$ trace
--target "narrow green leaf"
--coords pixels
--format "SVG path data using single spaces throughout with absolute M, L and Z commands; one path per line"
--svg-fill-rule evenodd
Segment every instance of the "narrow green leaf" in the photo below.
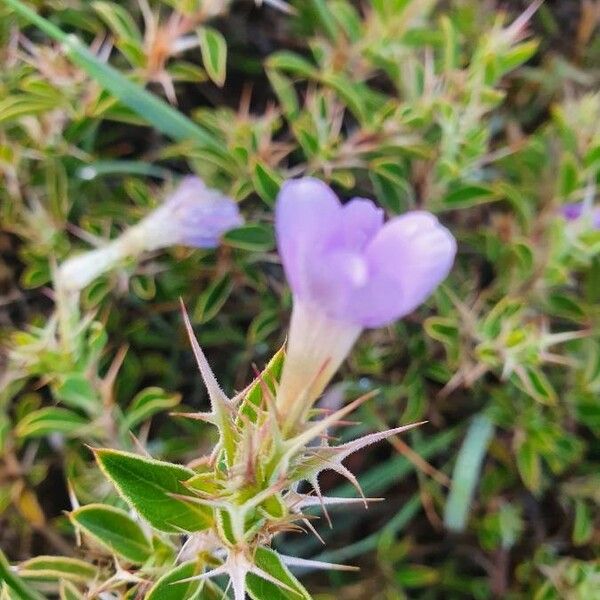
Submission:
M 254 557 L 255 564 L 260 568 L 285 585 L 293 589 L 295 593 L 289 591 L 255 575 L 249 574 L 246 581 L 247 591 L 250 596 L 253 600 L 311 600 L 311 597 L 307 591 L 282 562 L 278 554 L 273 550 L 262 546 L 257 548 Z
M 21 563 L 18 571 L 20 576 L 26 579 L 56 580 L 65 579 L 76 582 L 86 582 L 94 580 L 97 576 L 97 568 L 89 563 L 78 559 L 58 556 L 38 556 Z
M 47 407 L 27 414 L 17 425 L 15 431 L 18 437 L 42 437 L 54 433 L 60 433 L 67 436 L 77 436 L 80 431 L 84 426 L 89 425 L 88 421 L 84 418 L 70 410 L 61 408 Z
M 134 398 L 125 413 L 122 426 L 125 431 L 133 428 L 139 424 L 147 420 L 155 414 L 167 410 L 171 409 L 179 403 L 181 398 L 180 394 L 170 394 L 161 388 L 157 387 L 149 387 L 139 392 Z
M 541 492 L 542 478 L 542 470 L 540 457 L 536 449 L 530 441 L 526 439 L 517 449 L 516 456 L 517 467 L 523 482 L 530 491 L 537 493 Z
M 200 574 L 205 567 L 205 563 L 200 560 L 194 560 L 181 564 L 169 571 L 158 580 L 145 597 L 146 600 L 220 600 L 223 596 L 223 591 L 218 588 L 209 582 L 195 581 L 182 582 L 186 579 Z
M 194 471 L 183 466 L 138 456 L 134 454 L 107 449 L 99 449 L 94 452 L 99 465 L 105 474 L 113 483 L 122 497 L 143 517 L 158 530 L 170 533 L 181 533 L 182 530 L 191 532 L 204 530 L 211 525 L 213 511 L 206 507 L 186 502 L 172 496 L 174 494 L 186 496 L 192 495 L 182 483 L 195 475 Z
M 338 26 L 326 0 L 311 0 L 314 13 L 315 21 L 320 22 L 325 32 L 330 39 L 336 40 L 338 36 Z
M 4 582 L 17 596 L 21 600 L 44 600 L 44 596 L 43 596 L 35 590 L 31 588 L 14 573 L 1 549 L 0 551 L 0 582 Z
M 264 341 L 272 334 L 279 330 L 280 326 L 280 316 L 278 311 L 273 309 L 266 309 L 262 311 L 253 319 L 248 328 L 247 336 L 248 344 L 251 346 Z
M 323 83 L 334 89 L 348 108 L 361 123 L 367 122 L 369 113 L 366 106 L 365 97 L 365 91 L 363 87 L 341 74 L 337 73 L 331 73 L 323 77 Z
M 573 543 L 578 546 L 588 543 L 594 534 L 594 520 L 586 503 L 582 500 L 578 499 L 575 503 L 575 516 L 572 535 Z
M 124 511 L 115 507 L 98 504 L 89 504 L 70 513 L 71 520 L 86 533 L 110 551 L 133 563 L 144 563 L 152 553 L 152 546 L 139 525 Z
M 539 43 L 535 40 L 530 40 L 517 45 L 498 56 L 500 73 L 503 74 L 508 72 L 527 62 L 530 58 L 534 56 L 538 48 Z
M 496 200 L 494 191 L 489 187 L 481 185 L 469 185 L 451 191 L 442 201 L 443 206 L 447 208 L 465 208 Z
M 407 566 L 402 566 L 396 570 L 395 579 L 400 586 L 407 588 L 421 588 L 431 586 L 438 582 L 440 577 L 439 573 L 436 569 L 422 565 L 405 565 Z
M 29 94 L 18 94 L 16 95 L 7 97 L 0 101 L 0 123 L 12 121 L 24 116 L 35 115 L 41 114 L 57 108 L 57 103 L 55 99 L 41 97 Z
M 283 180 L 275 171 L 262 162 L 257 162 L 252 173 L 252 179 L 254 187 L 261 198 L 268 206 L 272 207 L 274 204 Z
M 317 70 L 309 61 L 298 55 L 289 51 L 279 51 L 270 55 L 266 63 L 268 68 L 284 71 L 289 73 L 307 78 L 313 77 L 317 75 Z
M 557 394 L 550 381 L 541 369 L 535 366 L 527 365 L 517 373 L 518 382 L 524 391 L 537 401 L 547 405 L 556 405 L 558 398 Z
M 299 104 L 297 94 L 291 81 L 275 69 L 267 69 L 267 75 L 274 91 L 277 96 L 280 106 L 283 110 L 286 117 L 291 120 L 297 118 L 299 111 Z
M 466 526 L 469 512 L 474 495 L 486 450 L 494 432 L 494 428 L 492 423 L 486 415 L 479 415 L 474 418 L 469 427 L 467 434 L 459 452 L 453 473 L 450 493 L 446 503 L 444 515 L 444 522 L 447 528 L 454 531 L 463 531 Z
M 58 385 L 54 391 L 54 395 L 57 400 L 72 408 L 80 409 L 90 414 L 96 413 L 101 406 L 99 394 L 94 388 L 86 376 L 80 373 L 71 373 L 63 378 L 62 382 Z
M 60 587 L 59 594 L 60 600 L 85 600 L 83 595 L 74 584 L 63 579 L 60 583 Z
M 220 32 L 213 28 L 204 26 L 198 29 L 198 34 L 204 67 L 211 80 L 220 87 L 224 84 L 226 77 L 227 47 L 226 40 Z
M 210 284 L 208 288 L 202 292 L 198 299 L 196 306 L 193 312 L 193 321 L 196 323 L 206 323 L 216 316 L 227 300 L 233 289 L 233 283 L 229 274 L 227 273 Z
M 354 6 L 346 0 L 330 0 L 329 3 L 331 14 L 350 41 L 355 42 L 359 41 L 364 28 L 360 15 Z
M 101 17 L 114 34 L 117 36 L 117 43 L 122 39 L 135 41 L 141 44 L 142 40 L 142 36 L 134 20 L 128 11 L 123 7 L 114 2 L 110 2 L 102 0 L 97 0 L 91 3 L 92 7 Z
M 272 249 L 276 243 L 272 226 L 256 223 L 258 224 L 247 224 L 241 227 L 228 231 L 223 237 L 223 242 L 230 246 L 251 251 L 267 251 Z

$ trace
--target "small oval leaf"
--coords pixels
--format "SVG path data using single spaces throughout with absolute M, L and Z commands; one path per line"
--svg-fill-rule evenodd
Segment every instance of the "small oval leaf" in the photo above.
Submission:
M 70 516 L 72 521 L 88 535 L 112 552 L 133 563 L 144 563 L 152 553 L 152 546 L 139 525 L 124 511 L 115 507 L 98 504 L 90 504 L 73 511 Z
M 224 84 L 226 76 L 227 46 L 226 41 L 222 34 L 218 31 L 210 27 L 200 27 L 197 32 L 199 39 L 202 56 L 203 64 L 206 71 L 211 80 L 220 87 Z

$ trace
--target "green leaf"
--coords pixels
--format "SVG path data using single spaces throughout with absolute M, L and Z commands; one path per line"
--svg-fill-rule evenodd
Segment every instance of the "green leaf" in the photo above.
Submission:
M 518 379 L 517 380 L 523 390 L 538 402 L 548 405 L 555 405 L 557 402 L 557 394 L 549 380 L 542 370 L 532 365 L 524 365 L 522 369 L 517 372 Z
M 363 30 L 363 24 L 360 16 L 357 10 L 346 0 L 330 0 L 329 3 L 332 15 L 350 41 L 355 42 L 359 41 Z
M 233 247 L 251 251 L 267 251 L 272 249 L 275 244 L 275 238 L 272 226 L 265 224 L 247 224 L 235 229 L 228 231 L 223 237 L 223 242 L 228 245 Z
M 363 86 L 354 82 L 348 78 L 338 73 L 331 73 L 323 77 L 323 82 L 328 85 L 336 91 L 342 100 L 357 119 L 362 123 L 366 122 L 369 113 L 365 101 L 365 91 Z
M 117 42 L 122 39 L 135 41 L 141 44 L 142 40 L 142 36 L 134 20 L 128 11 L 123 7 L 114 2 L 110 2 L 101 0 L 98 0 L 91 3 L 92 7 L 101 17 L 114 34 L 118 37 Z
M 267 205 L 271 207 L 274 205 L 276 197 L 282 184 L 282 178 L 273 170 L 265 164 L 261 162 L 257 162 L 252 173 L 252 181 L 255 188 L 260 197 Z
M 158 530 L 170 533 L 175 533 L 200 531 L 210 527 L 212 520 L 212 509 L 193 503 L 189 503 L 172 496 L 173 494 L 191 496 L 190 492 L 182 483 L 195 475 L 194 471 L 183 466 L 147 458 L 130 453 L 107 449 L 95 450 L 96 459 L 103 472 L 113 483 L 122 497 L 143 517 Z
M 402 587 L 413 588 L 420 588 L 433 585 L 440 580 L 440 576 L 437 570 L 423 565 L 410 565 L 406 566 L 402 566 L 396 570 L 395 579 Z
M 99 393 L 94 388 L 87 378 L 82 373 L 72 373 L 64 377 L 61 382 L 54 391 L 54 395 L 57 400 L 72 408 L 80 409 L 90 414 L 96 413 L 102 408 Z
M 453 531 L 464 531 L 477 484 L 486 450 L 494 432 L 494 426 L 486 415 L 479 415 L 474 418 L 469 427 L 467 434 L 459 452 L 453 473 L 450 493 L 445 506 L 444 521 L 447 528 Z
M 181 396 L 178 394 L 170 394 L 161 388 L 157 387 L 149 387 L 139 392 L 134 398 L 125 413 L 122 425 L 124 430 L 132 429 L 137 425 L 147 420 L 155 414 L 173 408 L 180 402 Z
M 226 77 L 227 47 L 226 40 L 220 32 L 210 27 L 205 26 L 198 29 L 197 33 L 199 38 L 204 68 L 212 81 L 220 87 L 224 84 Z
M 233 289 L 233 283 L 229 274 L 227 273 L 210 284 L 199 297 L 193 313 L 193 321 L 196 323 L 206 323 L 216 316 L 227 300 Z
M 110 551 L 133 563 L 143 563 L 152 555 L 152 546 L 139 525 L 124 511 L 115 507 L 98 504 L 89 504 L 70 513 L 71 520 L 86 533 Z
M 575 516 L 572 537 L 574 544 L 578 546 L 586 544 L 590 541 L 594 533 L 594 520 L 587 505 L 583 500 L 577 499 L 575 503 Z
M 516 458 L 517 466 L 523 482 L 529 490 L 535 493 L 539 493 L 541 489 L 542 480 L 541 463 L 539 455 L 533 445 L 529 440 L 525 439 L 518 448 L 516 454 Z
M 60 600 L 84 600 L 84 596 L 74 584 L 65 580 L 61 580 L 59 594 Z
M 15 431 L 18 437 L 42 437 L 54 433 L 60 433 L 68 437 L 76 437 L 83 427 L 89 425 L 87 420 L 74 412 L 67 409 L 51 407 L 47 407 L 27 414 L 17 425 Z
M 41 97 L 30 94 L 20 94 L 4 98 L 0 103 L 0 123 L 14 120 L 24 116 L 35 115 L 49 111 L 57 107 L 57 103 L 55 99 Z
M 189 561 L 176 567 L 161 577 L 145 596 L 145 600 L 220 600 L 223 596 L 223 591 L 218 588 L 209 582 L 196 581 L 182 582 L 181 581 L 200 574 L 203 570 L 205 566 L 204 562 L 200 560 Z
M 275 69 L 291 73 L 302 77 L 309 78 L 316 76 L 317 72 L 315 68 L 312 64 L 302 57 L 289 51 L 279 51 L 270 55 L 266 63 L 268 68 Z
M 479 185 L 469 185 L 451 191 L 443 200 L 442 203 L 445 208 L 465 208 L 493 201 L 497 199 L 494 190 L 487 186 Z
M 281 107 L 286 117 L 291 120 L 295 119 L 298 115 L 299 111 L 299 106 L 298 97 L 292 82 L 286 77 L 274 69 L 267 69 L 267 75 Z
M 44 597 L 36 591 L 31 588 L 14 573 L 1 549 L 0 552 L 0 583 L 4 582 L 17 596 L 21 600 L 44 600 Z
M 247 591 L 250 596 L 253 600 L 311 600 L 311 596 L 298 580 L 291 573 L 283 563 L 276 552 L 268 548 L 262 546 L 257 548 L 254 557 L 255 564 L 260 568 L 285 585 L 293 589 L 296 593 L 284 589 L 253 574 L 249 574 L 246 581 Z
M 270 389 L 272 393 L 275 393 L 277 383 L 280 379 L 285 358 L 285 351 L 282 347 L 271 359 L 266 367 L 261 374 L 250 387 L 239 408 L 239 414 L 246 416 L 251 422 L 255 422 L 257 417 L 256 412 L 253 407 L 257 407 L 261 405 L 263 400 L 263 385 L 265 385 Z
M 21 563 L 18 571 L 20 576 L 26 579 L 56 580 L 65 579 L 76 582 L 88 582 L 94 580 L 97 576 L 97 568 L 84 561 L 78 559 L 58 556 L 38 556 Z
M 335 18 L 330 9 L 326 0 L 310 0 L 310 4 L 312 5 L 313 17 L 313 22 L 320 22 L 327 36 L 332 40 L 336 40 L 338 36 L 338 27 Z
M 11 422 L 7 415 L 0 411 L 0 457 L 2 457 L 4 453 L 5 449 L 5 445 L 9 437 L 12 427 Z
M 454 318 L 440 317 L 431 317 L 425 320 L 424 325 L 425 330 L 429 336 L 451 348 L 453 348 L 459 343 L 459 328 L 457 323 Z
M 530 59 L 536 52 L 539 44 L 534 40 L 530 40 L 516 46 L 499 55 L 497 59 L 499 63 L 500 74 L 506 73 L 516 68 Z
M 571 154 L 567 153 L 562 158 L 558 178 L 559 193 L 563 199 L 567 199 L 579 188 L 579 166 L 574 158 Z
M 276 310 L 270 309 L 266 309 L 262 311 L 253 319 L 248 328 L 247 336 L 248 344 L 252 346 L 265 341 L 269 336 L 279 330 L 281 324 L 280 321 L 280 313 Z

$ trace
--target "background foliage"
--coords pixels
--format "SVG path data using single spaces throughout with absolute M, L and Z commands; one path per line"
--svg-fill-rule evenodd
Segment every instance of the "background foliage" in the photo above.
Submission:
M 72 524 L 65 515 L 74 501 L 118 503 L 112 488 L 101 479 L 86 444 L 132 449 L 131 430 L 159 457 L 185 463 L 210 447 L 212 433 L 201 425 L 166 416 L 176 406 L 197 410 L 207 403 L 177 312 L 179 296 L 188 306 L 201 343 L 225 389 L 242 389 L 282 343 L 291 302 L 274 249 L 271 207 L 282 179 L 308 173 L 330 182 L 343 197 L 372 196 L 390 215 L 421 207 L 436 213 L 461 242 L 455 271 L 428 305 L 393 327 L 365 334 L 342 373 L 347 396 L 378 388 L 378 397 L 360 410 L 364 430 L 428 419 L 428 424 L 398 441 L 352 458 L 366 493 L 388 498 L 367 512 L 334 513 L 334 531 L 318 526 L 329 546 L 296 534 L 280 541 L 287 553 L 360 564 L 361 574 L 304 575 L 308 586 L 323 600 L 344 594 L 346 598 L 600 598 L 599 528 L 600 378 L 600 233 L 587 222 L 566 222 L 560 215 L 561 204 L 596 198 L 600 171 L 599 2 L 545 2 L 527 24 L 519 16 L 529 3 L 464 0 L 310 0 L 287 3 L 206 0 L 134 2 L 40 0 L 27 4 L 44 19 L 34 23 L 4 0 L 0 4 L 0 202 L 2 386 L 0 393 L 0 546 L 12 562 L 47 554 L 84 555 L 74 544 Z M 239 200 L 248 225 L 229 233 L 217 252 L 176 248 L 149 256 L 97 280 L 83 292 L 80 314 L 62 310 L 53 303 L 52 279 L 57 263 L 114 236 L 159 204 L 178 176 L 191 172 Z M 37 580 L 61 581 L 63 598 L 74 598 L 79 581 L 41 564 L 22 563 L 19 579 L 2 593 Z M 322 483 L 338 495 L 354 493 L 333 476 Z

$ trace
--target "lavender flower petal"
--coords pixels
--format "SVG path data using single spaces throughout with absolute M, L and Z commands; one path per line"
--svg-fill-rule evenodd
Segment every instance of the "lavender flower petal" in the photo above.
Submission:
M 371 275 L 369 288 L 364 288 L 354 297 L 354 305 L 358 319 L 366 327 L 376 327 L 384 325 L 411 312 L 423 302 L 447 276 L 453 264 L 456 252 L 456 241 L 447 229 L 440 225 L 437 219 L 428 212 L 413 212 L 393 219 L 385 225 L 367 248 L 366 253 Z
M 229 230 L 241 225 L 243 220 L 239 213 L 237 204 L 230 198 L 217 190 L 208 188 L 199 177 L 189 176 L 184 178 L 174 193 L 167 199 L 163 205 L 165 216 L 169 215 L 177 230 L 178 243 L 199 248 L 212 248 L 217 246 L 222 235 Z
M 561 207 L 561 211 L 564 218 L 570 221 L 576 220 L 580 218 L 583 212 L 583 202 L 578 202 L 576 203 L 570 203 L 566 204 Z
M 595 229 L 600 229 L 600 206 L 594 206 L 586 208 L 584 202 L 574 202 L 563 205 L 561 209 L 562 216 L 568 221 L 577 221 L 583 218 L 590 217 L 592 225 Z
M 423 212 L 410 213 L 383 224 L 383 211 L 368 200 L 357 198 L 343 206 L 329 187 L 314 178 L 287 181 L 278 199 L 276 225 L 279 248 L 290 285 L 296 298 L 322 311 L 331 318 L 366 327 L 378 327 L 405 315 L 422 303 L 448 274 L 456 252 L 455 240 L 433 215 Z

